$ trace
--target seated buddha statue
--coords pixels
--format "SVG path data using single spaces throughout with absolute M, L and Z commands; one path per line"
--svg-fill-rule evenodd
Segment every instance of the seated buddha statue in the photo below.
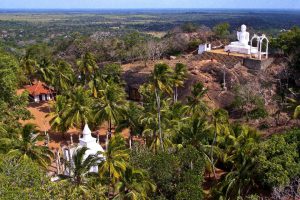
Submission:
M 231 43 L 231 45 L 245 46 L 249 46 L 250 37 L 249 32 L 246 31 L 247 29 L 246 25 L 242 25 L 241 28 L 241 32 L 237 32 L 237 37 L 238 41 L 234 42 Z
M 226 52 L 234 52 L 244 54 L 250 54 L 250 47 L 249 43 L 250 39 L 250 35 L 248 31 L 247 33 L 247 29 L 246 25 L 242 25 L 241 27 L 241 31 L 239 32 L 237 32 L 237 37 L 238 41 L 232 42 L 231 41 L 230 45 L 226 46 L 225 49 Z

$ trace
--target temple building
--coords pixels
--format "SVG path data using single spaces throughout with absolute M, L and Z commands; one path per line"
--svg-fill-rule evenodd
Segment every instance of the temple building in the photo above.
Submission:
M 56 95 L 55 91 L 44 83 L 40 81 L 38 81 L 33 84 L 33 85 L 26 86 L 25 89 L 26 90 L 29 92 L 29 98 L 30 102 L 35 102 L 37 103 L 43 101 L 48 101 L 54 99 Z
M 82 148 L 85 147 L 88 149 L 85 153 L 84 158 L 85 159 L 90 155 L 98 155 L 99 159 L 99 164 L 103 159 L 104 161 L 104 156 L 98 153 L 104 152 L 104 150 L 97 140 L 96 138 L 92 137 L 91 132 L 91 131 L 88 125 L 86 124 L 82 133 L 82 137 L 79 140 L 79 144 L 71 147 L 67 147 L 63 148 L 63 159 L 72 165 L 73 163 L 73 157 L 76 153 L 77 150 Z M 73 173 L 67 165 L 64 170 L 64 175 L 70 175 Z M 98 165 L 94 165 L 96 166 L 92 166 L 89 172 L 92 172 L 97 173 L 98 171 Z

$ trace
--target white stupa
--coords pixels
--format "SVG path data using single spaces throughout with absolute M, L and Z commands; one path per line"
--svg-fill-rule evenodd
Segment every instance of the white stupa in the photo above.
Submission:
M 65 148 L 64 151 L 64 159 L 72 163 L 72 158 L 76 151 L 84 147 L 88 148 L 89 149 L 85 152 L 84 159 L 85 159 L 90 155 L 94 155 L 98 154 L 99 160 L 99 164 L 104 158 L 105 157 L 101 154 L 98 153 L 100 152 L 104 152 L 104 151 L 101 145 L 98 143 L 96 138 L 92 137 L 91 132 L 91 131 L 88 125 L 86 124 L 82 133 L 83 137 L 79 139 L 79 143 L 78 146 L 71 148 Z M 91 167 L 90 172 L 94 172 L 97 173 L 98 171 L 98 165 Z M 66 176 L 67 175 L 71 173 L 69 169 L 66 169 L 65 172 Z

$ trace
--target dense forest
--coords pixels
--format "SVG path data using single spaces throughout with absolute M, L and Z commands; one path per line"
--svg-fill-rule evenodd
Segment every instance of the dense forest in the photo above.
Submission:
M 220 108 L 211 105 L 206 97 L 209 90 L 202 82 L 193 84 L 187 96 L 182 96 L 179 89 L 183 88 L 189 77 L 189 72 L 186 65 L 179 62 L 171 66 L 161 61 L 165 58 L 173 56 L 193 55 L 199 44 L 206 42 L 218 42 L 224 45 L 235 37 L 233 30 L 241 23 L 228 14 L 183 12 L 178 14 L 171 13 L 149 14 L 144 13 L 135 15 L 119 14 L 105 14 L 98 28 L 97 22 L 101 17 L 92 13 L 82 14 L 63 13 L 57 23 L 52 21 L 51 14 L 39 18 L 40 14 L 0 14 L 0 23 L 7 30 L 1 30 L 0 49 L 0 199 L 126 199 L 130 200 L 151 199 L 196 199 L 243 199 L 251 200 L 264 198 L 275 199 L 300 199 L 300 131 L 299 127 L 300 107 L 298 76 L 300 69 L 300 28 L 296 27 L 300 15 L 296 13 L 285 14 L 287 20 L 281 19 L 282 13 L 268 14 L 281 20 L 259 22 L 252 19 L 263 19 L 255 14 L 238 13 L 247 17 L 239 19 L 248 22 L 252 30 L 272 33 L 271 46 L 274 57 L 284 60 L 285 70 L 274 96 L 278 109 L 277 114 L 284 112 L 296 123 L 282 132 L 273 132 L 267 135 L 262 133 L 266 127 L 257 128 L 250 125 L 248 121 L 265 118 L 269 115 L 263 98 L 255 93 L 253 88 L 235 87 L 235 98 L 231 107 Z M 49 138 L 33 123 L 21 123 L 33 117 L 27 108 L 30 104 L 27 91 L 18 95 L 17 90 L 24 86 L 33 84 L 37 79 L 54 88 L 57 93 L 55 100 L 49 103 L 49 113 L 51 130 L 64 136 L 68 130 L 74 128 L 81 131 L 87 123 L 94 133 L 104 124 L 107 129 L 105 151 L 102 160 L 96 155 L 85 158 L 86 148 L 79 149 L 73 156 L 72 175 L 57 174 L 60 180 L 52 181 L 47 174 L 56 154 L 47 146 Z M 138 101 L 129 100 L 122 65 L 140 60 L 146 67 L 150 61 L 155 63 L 147 81 L 139 87 L 138 91 L 142 98 Z M 90 168 L 98 163 L 99 173 L 89 173 Z M 232 117 L 232 107 L 240 112 L 238 119 Z M 164 35 L 159 37 L 150 31 L 165 31 Z M 129 128 L 129 137 L 124 137 L 121 132 Z M 193 17 L 197 18 L 192 23 L 186 20 Z M 152 21 L 148 23 L 140 22 L 144 20 Z M 46 142 L 42 146 L 39 141 Z M 201 15 L 205 19 L 198 19 Z

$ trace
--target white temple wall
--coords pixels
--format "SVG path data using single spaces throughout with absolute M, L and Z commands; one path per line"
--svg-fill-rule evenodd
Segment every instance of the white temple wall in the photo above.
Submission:
M 38 96 L 34 96 L 34 102 L 39 102 L 40 100 L 39 96 L 37 95 Z

